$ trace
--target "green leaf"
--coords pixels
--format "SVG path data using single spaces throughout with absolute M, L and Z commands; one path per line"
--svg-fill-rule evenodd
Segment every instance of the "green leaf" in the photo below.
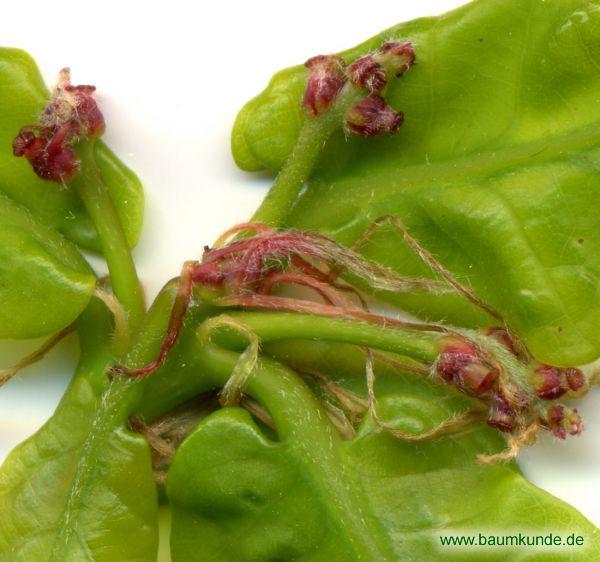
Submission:
M 113 562 L 118 559 L 133 562 L 155 562 L 157 549 L 157 495 L 152 477 L 149 450 L 143 438 L 126 430 L 123 421 L 124 402 L 119 400 L 119 387 L 109 383 L 105 370 L 113 359 L 107 351 L 110 340 L 110 320 L 96 300 L 80 319 L 79 326 L 82 343 L 82 357 L 76 375 L 52 418 L 35 434 L 12 452 L 0 470 L 0 562 Z
M 56 332 L 74 321 L 87 305 L 96 285 L 96 278 L 92 270 L 75 246 L 55 230 L 36 218 L 26 209 L 18 205 L 0 193 L 0 303 L 0 338 L 31 338 Z
M 22 50 L 0 47 L 0 191 L 27 207 L 76 243 L 88 249 L 99 251 L 100 245 L 95 229 L 80 200 L 74 192 L 59 185 L 37 178 L 24 158 L 15 158 L 12 153 L 12 141 L 22 126 L 36 124 L 38 115 L 48 100 L 49 94 L 33 59 Z M 96 157 L 103 177 L 117 210 L 130 245 L 134 246 L 138 239 L 142 223 L 144 201 L 142 187 L 137 177 L 101 142 L 97 142 Z
M 277 368 L 269 373 L 265 363 L 249 384 L 248 391 L 266 406 L 280 428 L 278 441 L 268 438 L 243 409 L 225 409 L 208 416 L 179 448 L 169 474 L 167 489 L 174 513 L 171 540 L 173 562 L 220 561 L 308 560 L 312 561 L 395 560 L 503 560 L 591 560 L 600 546 L 598 530 L 577 511 L 525 481 L 513 464 L 480 465 L 476 460 L 477 452 L 497 450 L 500 440 L 497 433 L 483 428 L 462 437 L 417 443 L 402 442 L 381 431 L 368 420 L 363 423 L 355 439 L 343 442 L 324 420 L 326 416 L 299 382 Z M 451 402 L 423 394 L 420 383 L 407 384 L 396 375 L 384 381 L 379 404 L 380 414 L 403 431 L 419 433 L 436 425 L 455 411 Z M 532 535 L 573 534 L 584 536 L 584 547 L 546 550 L 529 547 L 465 549 L 440 546 L 440 535 L 514 535 L 520 533 Z
M 349 61 L 393 38 L 412 40 L 418 61 L 411 71 L 391 84 L 385 95 L 392 106 L 405 112 L 405 124 L 396 136 L 367 139 L 346 139 L 341 133 L 332 137 L 306 191 L 299 198 L 288 226 L 322 231 L 349 245 L 379 216 L 392 213 L 402 218 L 413 236 L 483 299 L 497 309 L 523 338 L 538 359 L 555 364 L 576 364 L 592 361 L 599 356 L 598 319 L 600 315 L 600 208 L 598 170 L 600 125 L 600 5 L 597 1 L 479 0 L 440 17 L 421 19 L 398 25 L 343 54 Z M 290 152 L 302 122 L 298 111 L 307 71 L 299 66 L 276 74 L 266 90 L 242 109 L 233 132 L 233 148 L 237 163 L 247 169 L 279 169 Z M 381 296 L 421 316 L 467 325 L 489 322 L 457 298 L 389 294 Z M 365 248 L 366 255 L 403 273 L 418 274 L 427 271 L 392 228 L 383 228 Z

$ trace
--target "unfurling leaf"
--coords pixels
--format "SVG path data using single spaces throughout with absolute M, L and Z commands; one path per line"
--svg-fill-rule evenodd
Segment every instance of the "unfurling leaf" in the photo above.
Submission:
M 597 162 L 600 157 L 600 5 L 597 1 L 479 0 L 440 17 L 420 19 L 394 27 L 341 55 L 348 64 L 390 40 L 411 40 L 417 60 L 410 72 L 389 84 L 384 96 L 391 107 L 401 108 L 406 118 L 402 129 L 392 137 L 359 139 L 333 135 L 307 189 L 298 200 L 286 227 L 319 230 L 350 246 L 378 216 L 392 214 L 400 216 L 414 237 L 479 296 L 501 313 L 540 361 L 568 366 L 591 361 L 599 356 L 598 319 L 600 315 L 600 184 Z M 293 147 L 302 121 L 300 106 L 307 72 L 300 66 L 277 73 L 265 91 L 242 108 L 233 132 L 232 145 L 237 164 L 247 169 L 279 169 Z M 487 323 L 481 315 L 469 310 L 461 299 L 447 295 L 439 297 L 386 293 L 381 296 L 421 316 L 465 325 Z M 427 270 L 402 243 L 402 235 L 391 226 L 381 228 L 362 249 L 366 256 L 403 274 L 427 274 Z
M 82 346 L 82 356 L 77 372 L 55 413 L 41 429 L 12 452 L 0 469 L 0 562 L 113 562 L 118 559 L 133 562 L 155 562 L 158 538 L 157 523 L 157 496 L 152 476 L 149 450 L 142 436 L 129 431 L 122 419 L 127 414 L 119 407 L 118 392 L 105 375 L 112 358 L 110 352 L 110 318 L 99 302 L 93 302 L 80 319 L 78 325 Z
M 55 230 L 36 218 L 26 209 L 0 194 L 0 338 L 32 338 L 56 332 L 64 328 L 76 319 L 89 302 L 96 284 L 96 278 L 92 270 L 75 246 Z

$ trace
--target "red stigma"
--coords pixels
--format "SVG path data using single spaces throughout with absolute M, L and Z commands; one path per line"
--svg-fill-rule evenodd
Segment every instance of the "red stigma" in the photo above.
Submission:
M 396 76 L 400 76 L 411 68 L 415 62 L 415 53 L 411 41 L 401 42 L 392 41 L 384 44 L 380 47 L 378 54 L 378 61 Z
M 404 117 L 401 112 L 397 112 L 390 107 L 383 98 L 377 95 L 370 95 L 357 103 L 346 112 L 346 127 L 348 131 L 357 135 L 365 137 L 370 137 L 385 133 L 394 134 L 403 123 Z
M 549 428 L 558 439 L 564 439 L 569 435 L 575 436 L 581 434 L 583 430 L 583 423 L 576 409 L 571 409 L 559 403 L 548 408 L 547 412 L 546 423 Z
M 54 91 L 51 99 L 42 112 L 39 125 L 23 127 L 13 142 L 13 155 L 25 157 L 30 163 L 35 173 L 42 179 L 61 183 L 67 182 L 73 178 L 79 169 L 79 160 L 71 145 L 83 138 L 91 139 L 101 136 L 105 129 L 104 119 L 92 95 L 96 87 L 87 85 L 71 86 L 69 69 L 62 69 L 59 82 Z
M 13 155 L 18 156 L 24 156 L 30 163 L 36 175 L 45 180 L 61 183 L 66 182 L 73 178 L 79 169 L 79 162 L 77 156 L 72 148 L 66 144 L 65 140 L 68 132 L 64 127 L 59 129 L 53 136 L 48 130 L 41 127 L 23 127 L 13 142 Z
M 358 86 L 363 87 L 371 93 L 379 93 L 387 85 L 387 75 L 385 70 L 375 59 L 373 55 L 367 55 L 360 58 L 350 65 L 348 69 L 348 76 L 351 83 Z
M 576 368 L 563 368 L 555 367 L 550 365 L 542 364 L 535 370 L 533 386 L 538 397 L 545 400 L 553 400 L 558 398 L 569 392 L 576 392 L 582 388 L 586 382 L 585 376 L 581 370 Z
M 312 116 L 316 116 L 322 113 L 330 107 L 345 83 L 345 63 L 341 58 L 335 55 L 318 55 L 306 61 L 305 65 L 310 71 L 302 105 L 305 112 Z
M 494 390 L 491 395 L 487 424 L 503 432 L 509 432 L 513 430 L 515 426 L 515 413 L 506 397 L 499 390 Z
M 453 339 L 446 344 L 436 363 L 436 372 L 444 381 L 455 386 L 464 392 L 477 396 L 484 394 L 492 388 L 498 377 L 498 371 L 491 367 L 468 342 Z

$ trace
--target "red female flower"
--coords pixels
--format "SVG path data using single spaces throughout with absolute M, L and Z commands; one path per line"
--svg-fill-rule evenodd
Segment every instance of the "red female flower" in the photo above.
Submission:
M 87 85 L 73 86 L 70 82 L 70 70 L 66 68 L 59 73 L 59 81 L 53 93 L 50 101 L 42 111 L 39 125 L 23 127 L 13 142 L 13 154 L 19 157 L 24 156 L 30 163 L 35 173 L 42 179 L 65 184 L 74 177 L 79 169 L 79 161 L 72 145 L 79 140 L 96 138 L 102 135 L 105 129 L 104 119 L 92 94 L 95 90 L 94 86 Z
M 319 115 L 329 108 L 346 82 L 345 69 L 345 63 L 339 56 L 333 55 L 319 55 L 309 59 L 305 64 L 310 71 L 302 105 L 305 112 L 311 116 L 315 116 Z
M 581 434 L 583 430 L 583 422 L 576 409 L 571 409 L 559 403 L 548 408 L 546 422 L 548 426 L 555 436 L 560 439 L 565 439 L 569 435 L 575 436 Z
M 470 343 L 460 340 L 450 339 L 444 347 L 436 362 L 436 372 L 441 379 L 450 384 L 469 394 L 477 396 L 484 394 L 490 390 L 498 378 L 498 371 L 492 367 L 482 358 L 480 354 Z
M 348 76 L 352 84 L 365 88 L 370 94 L 379 94 L 385 87 L 390 78 L 399 76 L 411 68 L 415 60 L 414 50 L 411 42 L 386 42 L 376 52 L 363 56 L 350 65 L 348 69 Z
M 370 95 L 357 103 L 346 112 L 346 127 L 349 132 L 360 136 L 367 137 L 375 136 L 384 133 L 395 133 L 404 121 L 404 114 L 396 111 L 388 105 L 384 99 L 377 95 Z

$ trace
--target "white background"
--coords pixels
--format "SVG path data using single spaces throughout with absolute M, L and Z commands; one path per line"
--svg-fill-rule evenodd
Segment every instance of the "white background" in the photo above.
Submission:
M 440 13 L 464 3 L 459 0 L 422 0 L 411 2 L 305 0 L 298 2 L 277 1 L 165 2 L 95 2 L 52 0 L 41 2 L 12 2 L 3 4 L 0 44 L 26 49 L 37 61 L 48 84 L 52 84 L 60 67 L 71 66 L 74 83 L 97 84 L 100 104 L 109 125 L 104 140 L 141 176 L 146 192 L 146 215 L 142 239 L 133 253 L 150 300 L 166 280 L 177 274 L 183 261 L 200 255 L 201 249 L 227 227 L 250 217 L 270 184 L 267 177 L 239 172 L 231 158 L 228 139 L 236 113 L 244 103 L 259 92 L 276 69 L 302 62 L 314 54 L 334 52 L 353 45 L 400 21 Z M 600 521 L 600 392 L 584 398 L 579 407 L 588 428 L 582 437 L 558 443 L 550 438 L 521 454 L 520 463 L 528 479 L 577 507 L 598 525 Z M 53 351 L 43 365 L 34 366 L 0 390 L 0 460 L 21 440 L 31 434 L 50 416 L 67 383 L 75 364 L 76 342 L 73 337 Z M 22 355 L 28 347 L 21 341 L 0 344 L 0 359 L 7 364 Z

